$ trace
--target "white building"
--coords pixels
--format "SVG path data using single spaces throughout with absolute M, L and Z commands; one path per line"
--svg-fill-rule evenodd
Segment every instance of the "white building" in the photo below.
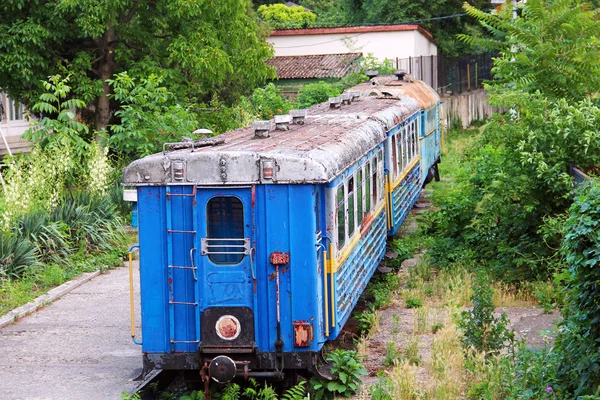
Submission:
M 396 25 L 382 25 L 322 28 L 292 29 L 273 31 L 267 41 L 273 45 L 275 52 L 275 56 L 291 56 L 354 53 L 360 52 L 366 55 L 371 54 L 379 60 L 387 59 L 391 60 L 433 56 L 437 55 L 437 47 L 431 34 L 419 25 L 413 24 L 398 24 Z
M 8 145 L 12 153 L 23 152 L 28 152 L 30 147 L 30 143 L 22 139 L 23 133 L 29 129 L 30 123 L 25 111 L 24 106 L 14 101 L 4 94 L 0 92 L 0 157 L 8 153 L 7 146 Z

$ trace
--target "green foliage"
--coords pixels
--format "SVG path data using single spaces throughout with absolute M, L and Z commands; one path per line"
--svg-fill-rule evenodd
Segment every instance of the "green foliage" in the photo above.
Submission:
M 385 366 L 392 366 L 399 362 L 402 358 L 402 353 L 398 352 L 395 346 L 394 342 L 390 342 L 386 347 L 385 355 L 383 361 L 382 359 L 382 364 Z
M 360 336 L 367 334 L 370 331 L 376 320 L 375 310 L 370 309 L 354 314 L 354 318 L 358 321 L 357 328 L 357 334 Z
M 78 159 L 83 159 L 85 154 L 89 149 L 88 142 L 90 131 L 87 125 L 82 122 L 73 111 L 85 108 L 85 103 L 79 99 L 71 97 L 70 75 L 63 78 L 59 75 L 54 75 L 41 82 L 45 91 L 39 95 L 39 101 L 32 106 L 32 110 L 46 116 L 39 122 L 33 121 L 32 126 L 25 134 L 24 138 L 31 141 L 38 142 L 44 147 L 57 148 L 59 149 L 65 147 L 73 149 Z
M 272 57 L 272 48 L 261 38 L 265 33 L 257 23 L 249 0 L 226 0 L 212 3 L 202 0 L 182 1 L 162 0 L 150 2 L 113 0 L 101 2 L 90 0 L 51 0 L 40 6 L 36 0 L 20 0 L 0 3 L 0 85 L 12 98 L 21 100 L 29 107 L 28 100 L 37 98 L 42 89 L 40 83 L 45 77 L 68 71 L 73 73 L 73 94 L 93 107 L 87 108 L 85 116 L 99 132 L 108 125 L 118 103 L 107 101 L 111 89 L 103 82 L 124 71 L 129 71 L 130 75 L 138 78 L 160 73 L 165 76 L 166 86 L 181 99 L 209 101 L 215 93 L 229 104 L 273 76 L 274 70 L 263 62 Z
M 422 300 L 418 298 L 407 298 L 406 301 L 406 308 L 410 309 L 413 308 L 418 308 L 422 306 Z
M 276 115 L 285 114 L 289 112 L 292 107 L 292 104 L 278 92 L 276 87 L 273 83 L 269 83 L 265 88 L 259 88 L 255 89 L 250 99 L 252 113 L 260 119 L 266 120 L 267 119 L 272 119 Z
M 305 108 L 327 101 L 330 97 L 334 97 L 338 96 L 342 93 L 342 89 L 337 85 L 321 81 L 317 83 L 308 84 L 299 90 L 297 101 L 299 108 Z
M 454 261 L 466 258 L 490 268 L 495 278 L 510 281 L 542 279 L 547 280 L 562 268 L 562 262 L 555 250 L 560 246 L 561 234 L 560 220 L 555 217 L 565 212 L 570 203 L 568 195 L 572 186 L 568 171 L 570 160 L 581 166 L 600 165 L 600 130 L 600 108 L 588 99 L 577 102 L 558 100 L 553 102 L 538 94 L 529 94 L 517 91 L 497 96 L 503 104 L 511 104 L 518 117 L 510 113 L 495 116 L 474 139 L 465 152 L 463 165 L 457 173 L 455 183 L 439 200 L 439 210 L 429 213 L 427 232 L 438 237 L 429 255 L 442 267 Z
M 10 234 L 0 234 L 0 282 L 5 279 L 10 278 L 17 278 L 23 275 L 31 267 L 39 265 L 39 262 L 36 256 L 36 248 L 29 240 Z
M 250 378 L 247 387 L 242 391 L 239 385 L 232 383 L 226 385 L 222 393 L 216 393 L 213 398 L 224 400 L 239 400 L 243 394 L 244 399 L 253 400 L 302 400 L 309 399 L 305 396 L 306 388 L 305 390 L 306 381 L 301 381 L 296 385 L 288 389 L 279 397 L 274 389 L 266 382 L 261 386 L 254 378 Z M 184 396 L 179 400 L 184 400 Z
M 193 137 L 192 132 L 199 127 L 196 116 L 187 108 L 178 103 L 176 96 L 164 86 L 164 78 L 152 74 L 148 78 L 134 79 L 125 72 L 117 74 L 114 78 L 107 81 L 115 93 L 110 97 L 119 102 L 120 106 L 114 115 L 119 118 L 119 124 L 110 125 L 110 144 L 117 151 L 128 155 L 133 158 L 142 157 L 162 150 L 162 144 L 169 142 L 180 142 L 182 136 Z
M 261 5 L 257 10 L 258 15 L 273 28 L 278 29 L 292 28 L 305 27 L 316 20 L 316 16 L 313 12 L 307 11 L 301 6 L 293 6 L 289 7 L 284 4 L 273 4 L 269 5 Z
M 559 367 L 559 378 L 567 389 L 577 395 L 594 395 L 600 386 L 600 315 L 600 293 L 597 288 L 600 277 L 600 201 L 600 185 L 593 180 L 578 191 L 574 202 L 569 211 L 569 216 L 565 225 L 565 235 L 562 249 L 568 269 L 566 306 L 563 310 L 564 321 L 562 323 L 556 346 L 561 356 Z
M 557 369 L 558 353 L 551 348 L 545 348 L 539 349 L 528 347 L 524 343 L 520 343 L 513 356 L 486 358 L 483 372 L 479 361 L 470 353 L 465 358 L 465 366 L 468 373 L 473 375 L 474 380 L 467 386 L 467 398 L 475 400 L 484 399 L 563 399 L 570 398 L 561 387 L 557 379 Z
M 193 391 L 187 395 L 182 396 L 178 399 L 181 400 L 203 400 L 204 398 L 204 394 L 203 392 L 194 390 L 195 391 Z
M 539 91 L 555 99 L 562 98 L 579 101 L 600 90 L 600 21 L 597 17 L 597 12 L 580 0 L 530 0 L 519 5 L 521 12 L 519 17 L 513 19 L 511 2 L 506 2 L 499 14 L 488 14 L 466 3 L 465 10 L 495 36 L 491 39 L 483 38 L 479 35 L 459 35 L 467 44 L 480 44 L 500 53 L 499 57 L 495 59 L 493 72 L 498 84 L 510 90 Z
M 327 361 L 332 364 L 331 372 L 337 376 L 337 379 L 331 380 L 322 380 L 315 378 L 311 378 L 310 383 L 311 387 L 310 390 L 314 395 L 314 400 L 332 400 L 334 396 L 343 397 L 351 397 L 360 387 L 362 383 L 360 377 L 367 374 L 355 351 L 337 349 L 331 353 L 326 357 Z
M 473 288 L 473 294 L 471 298 L 473 305 L 472 310 L 462 311 L 458 325 L 463 334 L 463 345 L 466 349 L 471 348 L 490 354 L 495 354 L 508 345 L 512 344 L 514 340 L 514 332 L 510 331 L 507 327 L 509 321 L 505 313 L 498 319 L 494 314 L 495 308 L 492 300 L 493 292 L 489 285 L 489 280 L 481 275 L 476 278 Z

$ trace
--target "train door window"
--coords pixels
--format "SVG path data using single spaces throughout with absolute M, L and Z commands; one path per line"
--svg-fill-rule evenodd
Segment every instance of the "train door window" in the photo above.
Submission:
M 365 209 L 367 213 L 371 210 L 371 181 L 372 177 L 370 171 L 371 171 L 370 164 L 370 160 L 366 163 L 365 172 L 365 198 L 366 202 Z
M 395 134 L 393 134 L 391 139 L 392 145 L 391 143 L 392 151 L 392 157 L 393 171 L 393 175 L 395 178 L 398 174 L 398 164 L 397 159 L 398 161 L 397 144 L 397 139 Z
M 338 219 L 337 223 L 338 227 L 338 249 L 341 249 L 345 244 L 345 208 L 344 191 L 344 187 L 343 183 L 338 187 L 337 196 L 337 209 Z
M 244 239 L 244 208 L 243 204 L 239 198 L 230 196 L 212 197 L 207 204 L 207 211 L 206 215 L 207 225 L 207 237 L 213 239 Z M 228 240 L 215 240 L 211 242 L 211 246 L 217 246 L 219 252 L 232 253 L 235 254 L 209 254 L 209 259 L 216 264 L 236 264 L 242 261 L 244 254 L 239 252 L 239 246 L 235 247 L 227 247 L 232 245 L 232 241 Z M 239 245 L 238 241 L 233 241 L 234 244 Z
M 357 177 L 358 182 L 357 191 L 357 223 L 359 227 L 362 222 L 363 216 L 363 203 L 364 205 L 363 196 L 364 189 L 363 172 L 362 167 L 358 170 Z
M 348 181 L 347 187 L 348 189 L 347 201 L 348 209 L 348 238 L 352 237 L 354 233 L 355 227 L 355 189 L 354 185 L 355 185 L 354 177 L 351 176 Z

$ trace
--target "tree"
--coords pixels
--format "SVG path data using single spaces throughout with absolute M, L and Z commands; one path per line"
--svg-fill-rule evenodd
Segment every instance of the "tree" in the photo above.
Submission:
M 93 0 L 8 0 L 0 3 L 0 88 L 27 105 L 43 91 L 41 82 L 51 75 L 72 73 L 73 95 L 84 101 L 88 106 L 84 115 L 98 132 L 106 128 L 117 105 L 110 101 L 111 88 L 107 81 L 117 73 L 127 70 L 132 77 L 147 77 L 154 73 L 163 77 L 170 90 L 185 100 L 209 101 L 215 93 L 222 99 L 232 101 L 275 75 L 272 69 L 263 63 L 272 56 L 272 50 L 260 37 L 266 33 L 254 20 L 250 0 L 223 0 L 216 2 L 205 0 L 108 0 L 101 2 Z
M 271 5 L 262 5 L 258 7 L 257 11 L 261 18 L 274 28 L 304 27 L 316 20 L 316 16 L 313 12 L 305 10 L 303 6 L 293 6 L 289 7 L 283 4 L 273 4 Z
M 563 98 L 574 100 L 580 100 L 589 96 L 596 96 L 600 89 L 600 23 L 598 11 L 590 9 L 589 5 L 578 0 L 531 0 L 520 5 L 521 15 L 513 19 L 511 3 L 507 3 L 498 14 L 485 13 L 465 3 L 465 11 L 479 20 L 482 25 L 493 34 L 491 38 L 483 38 L 466 35 L 459 35 L 462 40 L 470 44 L 477 44 L 498 52 L 500 56 L 494 62 L 495 87 L 521 90 L 531 93 L 539 91 L 544 95 L 554 99 Z

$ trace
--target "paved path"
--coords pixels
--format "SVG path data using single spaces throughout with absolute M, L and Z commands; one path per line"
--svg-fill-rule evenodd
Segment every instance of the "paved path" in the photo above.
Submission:
M 32 400 L 51 399 L 70 400 L 121 399 L 120 392 L 132 389 L 136 384 L 130 381 L 135 370 L 142 366 L 141 347 L 133 344 L 130 338 L 128 268 L 118 268 L 89 281 L 50 305 L 12 325 L 0 330 L 0 400 Z M 139 295 L 139 282 L 136 263 L 136 291 Z M 136 313 L 139 319 L 139 309 Z

